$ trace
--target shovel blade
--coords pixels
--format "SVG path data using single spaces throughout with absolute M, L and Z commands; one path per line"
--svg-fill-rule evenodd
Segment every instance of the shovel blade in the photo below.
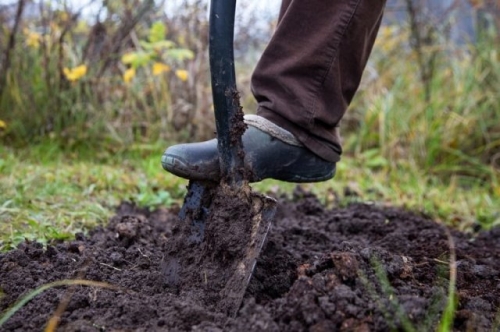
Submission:
M 241 305 L 247 287 L 249 283 L 256 265 L 258 257 L 263 247 L 272 223 L 276 210 L 276 201 L 272 198 L 251 192 L 252 208 L 255 211 L 252 220 L 252 230 L 249 243 L 245 254 L 242 259 L 238 262 L 234 271 L 221 292 L 221 302 L 220 306 L 222 311 L 231 316 L 235 316 Z
M 167 244 L 167 253 L 163 268 L 167 285 L 176 292 L 190 297 L 219 311 L 233 316 L 237 313 L 270 228 L 276 209 L 276 200 L 253 192 L 248 185 L 238 188 L 231 187 L 223 184 L 217 185 L 210 183 L 191 182 L 182 208 L 179 214 L 179 223 L 174 229 L 172 238 Z
M 185 198 L 184 203 L 179 213 L 180 222 L 191 222 L 191 231 L 187 241 L 191 243 L 199 243 L 203 242 L 206 219 L 210 211 L 211 196 L 211 192 L 216 185 L 210 183 L 194 181 L 188 185 L 188 192 Z
M 174 229 L 174 233 L 168 247 L 168 253 L 163 262 L 162 270 L 166 280 L 166 284 L 172 288 L 177 288 L 180 282 L 181 260 L 179 256 L 183 250 L 192 246 L 200 246 L 204 240 L 206 221 L 210 211 L 210 207 L 213 191 L 216 186 L 216 184 L 210 182 L 190 181 L 188 187 L 188 191 L 184 199 L 183 205 L 179 213 L 179 222 Z

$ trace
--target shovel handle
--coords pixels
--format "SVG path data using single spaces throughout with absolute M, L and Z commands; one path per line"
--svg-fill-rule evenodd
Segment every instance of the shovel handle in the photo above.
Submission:
M 211 76 L 211 81 L 218 141 L 218 148 L 222 179 L 230 185 L 240 185 L 245 179 L 243 167 L 242 131 L 237 129 L 238 122 L 243 125 L 242 119 L 238 119 L 241 114 L 235 76 L 233 43 L 236 0 L 211 0 L 209 26 L 209 57 Z

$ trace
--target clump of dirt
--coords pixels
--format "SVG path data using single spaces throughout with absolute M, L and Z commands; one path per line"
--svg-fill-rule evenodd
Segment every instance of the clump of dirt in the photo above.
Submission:
M 240 93 L 236 90 L 230 90 L 225 94 L 229 95 L 234 106 L 235 111 L 232 116 L 229 120 L 230 124 L 230 138 L 231 146 L 236 147 L 243 152 L 242 146 L 241 139 L 243 135 L 247 128 L 247 126 L 244 121 L 244 114 L 243 109 L 240 103 Z
M 231 187 L 226 190 L 219 190 L 215 196 L 211 207 L 214 214 L 212 218 L 218 222 L 207 223 L 207 227 L 205 234 L 207 246 L 205 250 L 212 256 L 214 261 L 219 261 L 223 263 L 237 260 L 243 257 L 249 241 L 249 234 L 251 233 L 252 207 L 252 202 L 245 196 L 243 192 L 233 191 L 229 191 Z M 228 190 L 232 195 L 227 195 Z
M 123 203 L 106 227 L 93 230 L 88 236 L 78 234 L 74 241 L 51 244 L 44 249 L 40 244 L 25 242 L 17 249 L 0 255 L 0 287 L 4 294 L 0 301 L 0 310 L 5 310 L 19 298 L 38 286 L 61 279 L 82 278 L 110 283 L 127 290 L 114 290 L 83 286 L 53 288 L 34 298 L 4 324 L 2 331 L 21 331 L 40 330 L 47 322 L 63 298 L 71 291 L 71 298 L 61 318 L 59 331 L 111 331 L 115 330 L 152 331 L 180 330 L 205 331 L 382 331 L 403 329 L 411 325 L 421 330 L 429 330 L 437 324 L 446 303 L 449 280 L 450 242 L 445 228 L 424 216 L 398 209 L 356 203 L 345 208 L 325 209 L 314 196 L 298 191 L 292 199 L 282 199 L 270 233 L 247 291 L 244 303 L 235 319 L 214 311 L 207 304 L 180 293 L 175 293 L 168 287 L 162 265 L 177 217 L 173 212 L 163 209 L 151 212 Z M 473 236 L 451 231 L 456 250 L 457 284 L 457 308 L 454 323 L 456 331 L 490 331 L 498 328 L 500 299 L 500 228 Z

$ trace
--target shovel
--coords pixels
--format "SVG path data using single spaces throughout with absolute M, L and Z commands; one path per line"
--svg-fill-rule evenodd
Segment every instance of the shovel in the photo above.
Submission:
M 253 272 L 257 259 L 267 236 L 276 208 L 276 200 L 253 192 L 249 185 L 249 171 L 245 169 L 242 136 L 246 128 L 236 86 L 233 47 L 235 10 L 236 0 L 211 0 L 210 13 L 210 33 L 209 52 L 212 88 L 217 132 L 221 177 L 220 183 L 197 181 L 190 181 L 187 194 L 179 214 L 179 222 L 174 228 L 172 236 L 166 246 L 166 255 L 163 266 L 167 287 L 181 296 L 186 296 L 204 305 L 232 316 L 236 315 Z

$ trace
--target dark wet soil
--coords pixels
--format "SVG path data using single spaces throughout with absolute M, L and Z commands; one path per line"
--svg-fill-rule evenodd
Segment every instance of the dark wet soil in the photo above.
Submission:
M 41 331 L 62 301 L 69 298 L 57 331 L 373 331 L 404 330 L 411 326 L 421 331 L 434 330 L 446 305 L 450 271 L 450 247 L 453 242 L 456 251 L 457 291 L 457 307 L 453 329 L 459 331 L 498 331 L 500 316 L 500 228 L 473 236 L 451 231 L 451 243 L 444 227 L 423 216 L 398 209 L 356 204 L 345 208 L 325 209 L 314 196 L 298 191 L 293 198 L 280 201 L 275 221 L 240 310 L 235 318 L 214 311 L 202 303 L 169 291 L 162 263 L 176 217 L 176 211 L 159 210 L 151 212 L 139 209 L 130 204 L 122 204 L 106 227 L 93 230 L 88 236 L 77 235 L 75 241 L 53 244 L 45 248 L 35 243 L 23 243 L 18 249 L 0 255 L 0 286 L 3 296 L 0 300 L 0 310 L 4 311 L 18 299 L 40 285 L 63 279 L 83 279 L 106 282 L 121 288 L 117 290 L 88 286 L 53 287 L 32 300 L 0 327 L 0 331 Z

